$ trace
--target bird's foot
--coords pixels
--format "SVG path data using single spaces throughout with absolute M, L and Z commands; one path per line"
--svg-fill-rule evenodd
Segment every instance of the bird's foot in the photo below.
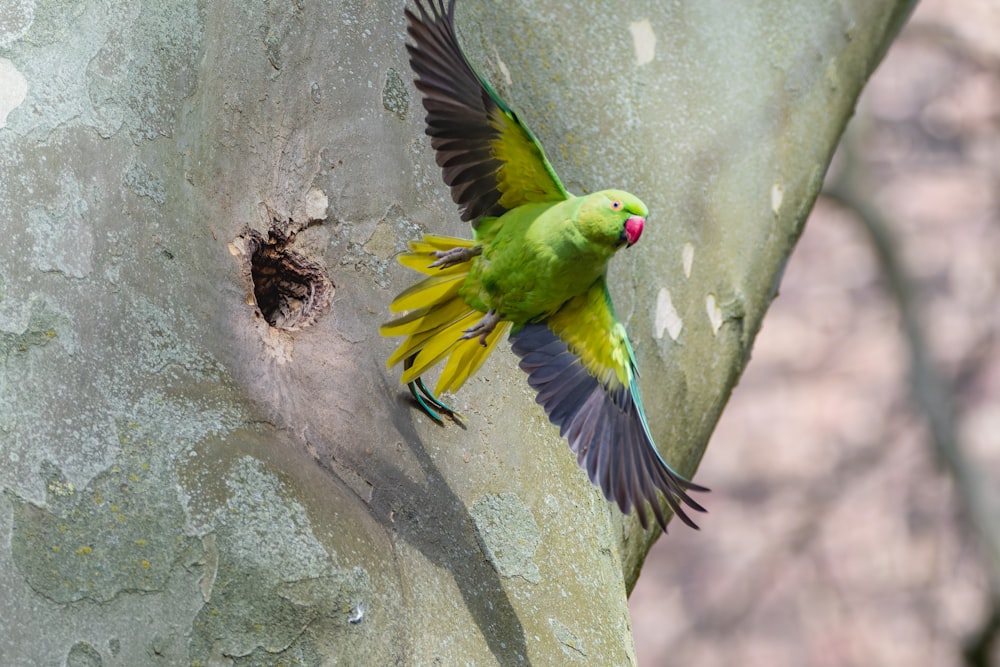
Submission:
M 488 335 L 494 331 L 501 318 L 493 309 L 490 309 L 477 324 L 465 330 L 461 339 L 466 340 L 478 337 L 480 344 L 485 347 L 487 344 L 486 340 Z
M 406 384 L 422 411 L 438 424 L 443 424 L 443 420 L 439 412 L 444 414 L 464 428 L 461 420 L 465 418 L 461 414 L 437 398 L 426 386 L 420 376 Z M 412 355 L 404 360 L 404 369 L 411 368 L 417 355 Z
M 440 268 L 442 269 L 468 261 L 482 253 L 482 246 L 477 246 L 470 247 L 459 247 L 444 251 L 436 251 L 432 254 L 438 259 L 429 265 L 432 268 Z
M 407 384 L 408 388 L 421 409 L 433 420 L 439 424 L 443 424 L 441 412 L 464 428 L 461 420 L 464 419 L 461 414 L 443 402 L 432 393 L 423 382 L 422 378 L 419 377 Z

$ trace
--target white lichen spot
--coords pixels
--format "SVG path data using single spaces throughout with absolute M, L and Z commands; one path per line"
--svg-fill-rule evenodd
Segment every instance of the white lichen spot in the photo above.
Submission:
M 665 331 L 668 333 L 672 340 L 677 341 L 683 327 L 683 322 L 672 303 L 670 292 L 665 287 L 660 289 L 658 294 L 654 322 L 654 336 L 658 339 L 662 339 Z
M 512 79 L 510 71 L 507 65 L 500 57 L 498 51 L 494 48 L 494 54 L 498 67 L 506 85 L 509 86 L 512 84 Z
M 630 22 L 629 28 L 633 38 L 633 43 L 637 65 L 641 66 L 650 62 L 654 59 L 655 51 L 656 37 L 649 19 L 643 19 L 638 21 Z
M 22 104 L 26 97 L 28 88 L 26 78 L 21 74 L 10 60 L 0 57 L 0 129 L 6 126 L 6 121 L 8 114 Z
M 5 49 L 24 37 L 32 26 L 36 12 L 36 0 L 7 0 L 0 4 L 0 49 Z M 4 86 L 0 85 L 0 91 Z
M 682 249 L 682 264 L 684 273 L 686 278 L 690 278 L 693 263 L 694 251 L 694 246 L 690 243 L 685 243 Z
M 198 586 L 203 600 L 207 604 L 211 599 L 218 572 L 219 556 L 219 552 L 216 539 L 218 535 L 213 532 L 205 535 L 201 540 L 203 548 L 202 565 L 203 570 L 202 575 L 198 582 Z
M 329 202 L 327 195 L 320 188 L 311 188 L 305 196 L 304 209 L 306 219 L 311 222 L 324 220 L 327 216 L 326 212 Z
M 711 326 L 712 326 L 713 334 L 717 334 L 723 322 L 723 313 L 713 294 L 708 294 L 706 298 L 706 309 Z
M 825 74 L 830 90 L 833 92 L 839 91 L 842 87 L 841 72 L 841 63 L 840 59 L 834 58 L 830 58 L 826 64 L 825 69 Z
M 771 201 L 772 211 L 776 217 L 779 213 L 783 199 L 783 193 L 784 191 L 782 183 L 774 183 L 771 192 Z

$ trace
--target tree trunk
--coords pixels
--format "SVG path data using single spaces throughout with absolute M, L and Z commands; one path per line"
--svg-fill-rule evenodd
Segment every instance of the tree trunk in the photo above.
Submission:
M 654 538 L 602 499 L 538 405 L 505 345 L 453 399 L 465 423 L 438 426 L 420 414 L 384 363 L 395 343 L 377 335 L 392 296 L 415 278 L 393 261 L 408 241 L 426 232 L 467 236 L 433 160 L 405 56 L 403 1 L 161 2 L 24 2 L 0 9 L 0 205 L 6 241 L 0 248 L 0 573 L 0 663 L 5 665 L 442 664 L 634 664 L 626 595 Z M 580 192 L 620 186 L 642 198 L 652 210 L 642 242 L 612 262 L 611 288 L 636 350 L 651 427 L 667 460 L 691 475 L 749 352 L 856 96 L 911 7 L 905 0 L 747 3 L 467 1 L 458 4 L 458 27 L 470 57 L 536 132 L 569 189 Z

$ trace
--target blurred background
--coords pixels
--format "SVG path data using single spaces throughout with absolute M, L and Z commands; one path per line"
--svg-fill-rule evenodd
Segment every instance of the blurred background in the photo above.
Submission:
M 751 361 L 718 426 L 695 481 L 712 487 L 699 533 L 678 525 L 653 548 L 630 601 L 639 665 L 715 666 L 1000 665 L 1000 649 L 991 648 L 1000 617 L 1000 267 L 1000 0 L 924 0 L 869 83 L 760 334 Z

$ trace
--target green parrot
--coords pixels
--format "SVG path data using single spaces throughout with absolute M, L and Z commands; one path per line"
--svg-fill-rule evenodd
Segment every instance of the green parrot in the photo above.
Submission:
M 615 316 L 606 282 L 607 264 L 616 251 L 639 240 L 648 210 L 636 196 L 615 189 L 577 197 L 566 191 L 534 135 L 468 61 L 458 43 L 454 25 L 454 0 L 416 0 L 416 12 L 407 8 L 410 62 L 426 111 L 426 131 L 462 219 L 472 223 L 474 240 L 427 234 L 398 259 L 403 265 L 430 276 L 396 296 L 390 310 L 406 313 L 380 327 L 381 335 L 407 337 L 388 359 L 388 367 L 403 362 L 402 379 L 422 409 L 436 421 L 457 414 L 434 394 L 456 391 L 476 371 L 508 330 L 513 349 L 551 422 L 558 426 L 593 483 L 626 514 L 634 507 L 643 528 L 649 527 L 647 503 L 664 531 L 667 520 L 657 495 L 661 492 L 674 513 L 687 525 L 697 528 L 680 504 L 705 512 L 687 493 L 708 490 L 683 478 L 664 461 L 654 445 L 640 399 L 635 358 L 622 323 Z M 447 358 L 434 393 L 425 386 L 420 375 Z

